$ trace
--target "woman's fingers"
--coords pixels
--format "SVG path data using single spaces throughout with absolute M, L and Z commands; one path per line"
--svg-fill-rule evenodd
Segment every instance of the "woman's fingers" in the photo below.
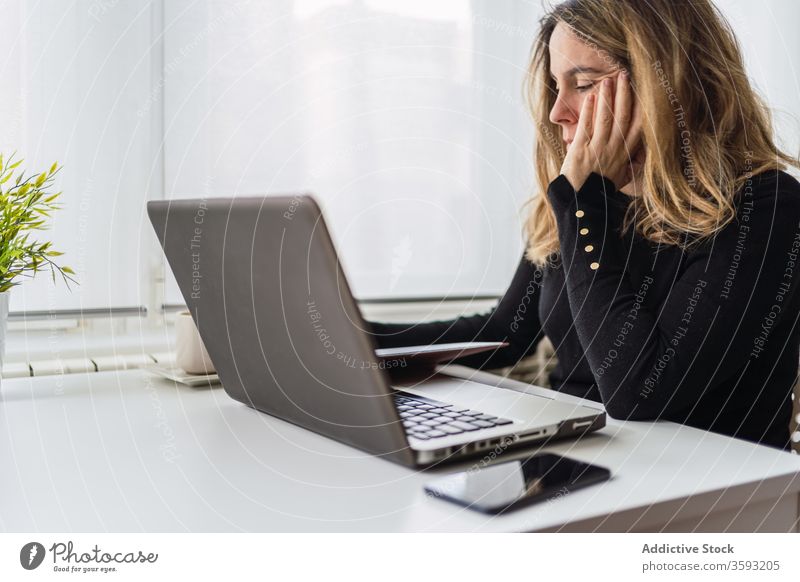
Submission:
M 603 146 L 608 143 L 613 122 L 613 104 L 612 89 L 613 79 L 607 78 L 602 81 L 596 108 L 595 118 L 592 137 L 592 141 L 598 146 Z
M 641 149 L 641 122 L 639 116 L 639 107 L 634 95 L 627 71 L 623 70 L 618 77 L 617 88 L 615 98 L 615 123 L 609 143 L 610 149 L 618 151 L 620 156 L 625 159 L 626 174 L 633 181 L 639 169 L 636 159 Z
M 592 136 L 592 123 L 594 112 L 594 104 L 596 99 L 596 95 L 589 95 L 583 101 L 579 115 L 578 126 L 572 143 L 585 144 L 589 142 Z
M 617 79 L 616 91 L 614 103 L 614 127 L 610 139 L 611 143 L 616 145 L 626 142 L 626 138 L 630 127 L 632 114 L 632 92 L 627 71 L 622 70 Z M 631 146 L 625 143 L 626 148 Z

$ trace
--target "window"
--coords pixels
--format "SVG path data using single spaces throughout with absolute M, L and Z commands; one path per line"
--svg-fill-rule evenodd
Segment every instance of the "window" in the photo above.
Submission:
M 302 0 L 293 2 L 168 2 L 165 6 L 165 63 L 164 104 L 166 196 L 175 197 L 237 196 L 276 192 L 312 191 L 322 204 L 357 297 L 398 297 L 501 292 L 522 251 L 521 206 L 530 194 L 532 133 L 522 98 L 522 80 L 535 19 L 529 19 L 530 29 L 511 27 L 512 3 L 494 7 L 457 0 L 435 2 L 412 0 L 351 2 Z M 176 285 L 168 286 L 167 302 L 181 301 Z
M 313 192 L 324 208 L 354 291 L 361 298 L 501 294 L 522 252 L 523 204 L 533 194 L 532 126 L 521 94 L 529 48 L 538 28 L 540 2 L 468 2 L 464 0 L 280 0 L 269 1 L 173 0 L 126 2 L 115 0 L 5 2 L 0 37 L 3 89 L 0 93 L 0 151 L 18 151 L 32 172 L 58 160 L 64 167 L 58 182 L 65 206 L 55 217 L 50 235 L 82 283 L 71 292 L 43 277 L 12 291 L 12 311 L 141 307 L 156 309 L 183 301 L 165 266 L 145 213 L 146 199 Z M 788 29 L 800 14 L 795 2 L 773 2 L 769 7 L 731 0 L 717 2 L 733 21 L 758 87 L 782 110 L 779 125 L 783 142 L 796 152 L 798 106 L 792 64 L 800 51 L 800 42 Z
M 144 204 L 148 195 L 159 195 L 156 168 L 159 137 L 154 134 L 150 117 L 137 117 L 136 110 L 149 94 L 153 79 L 157 78 L 149 52 L 153 38 L 153 4 L 124 2 L 63 2 L 47 0 L 39 2 L 6 1 L 0 21 L 0 38 L 3 88 L 0 92 L 0 148 L 6 155 L 16 150 L 29 171 L 41 171 L 57 160 L 64 166 L 55 186 L 63 191 L 63 208 L 54 215 L 51 231 L 43 235 L 53 238 L 55 247 L 65 252 L 64 262 L 76 270 L 80 284 L 69 293 L 62 284 L 56 285 L 45 275 L 11 290 L 11 311 L 61 310 L 143 306 L 146 286 L 144 231 Z

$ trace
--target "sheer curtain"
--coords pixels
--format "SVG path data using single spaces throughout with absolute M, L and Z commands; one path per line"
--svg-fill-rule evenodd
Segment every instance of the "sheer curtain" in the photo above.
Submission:
M 355 293 L 361 297 L 398 297 L 501 292 L 521 254 L 521 206 L 530 194 L 532 129 L 522 99 L 521 87 L 529 45 L 536 25 L 535 11 L 523 3 L 401 0 L 286 0 L 267 2 L 180 1 L 165 3 L 165 188 L 169 197 L 228 196 L 311 191 L 322 204 Z M 517 24 L 520 13 L 531 13 L 523 28 Z M 180 301 L 173 284 L 169 300 Z
M 38 236 L 54 240 L 54 247 L 66 253 L 62 261 L 75 269 L 80 284 L 69 291 L 61 284 L 53 285 L 48 272 L 11 291 L 11 311 L 54 310 L 141 306 L 146 285 L 141 267 L 142 213 L 145 200 L 153 186 L 152 166 L 158 159 L 159 137 L 153 135 L 150 116 L 136 116 L 137 108 L 149 96 L 154 76 L 152 68 L 153 12 L 161 7 L 153 2 L 107 2 L 41 0 L 3 2 L 0 23 L 0 129 L 0 151 L 7 155 L 16 150 L 25 161 L 21 167 L 40 172 L 57 160 L 63 167 L 55 186 L 62 191 L 64 208 L 53 215 L 52 229 Z

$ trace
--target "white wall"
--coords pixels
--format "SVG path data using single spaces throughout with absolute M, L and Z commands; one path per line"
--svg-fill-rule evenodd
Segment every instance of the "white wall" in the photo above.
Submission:
M 773 110 L 776 133 L 780 144 L 790 153 L 796 156 L 800 153 L 800 74 L 800 36 L 797 32 L 800 21 L 800 2 L 793 0 L 715 0 L 717 5 L 729 20 L 740 42 L 749 74 L 755 86 Z

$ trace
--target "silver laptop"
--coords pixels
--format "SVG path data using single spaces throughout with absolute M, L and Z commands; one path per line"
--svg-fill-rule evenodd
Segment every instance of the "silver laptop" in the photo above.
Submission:
M 308 195 L 250 198 L 204 199 L 148 202 L 148 214 L 186 302 L 227 394 L 246 405 L 384 458 L 409 466 L 423 466 L 539 443 L 552 438 L 573 437 L 605 427 L 605 413 L 600 409 L 567 403 L 542 396 L 530 395 L 429 371 L 422 371 L 376 357 L 374 341 L 352 296 L 318 204 Z

